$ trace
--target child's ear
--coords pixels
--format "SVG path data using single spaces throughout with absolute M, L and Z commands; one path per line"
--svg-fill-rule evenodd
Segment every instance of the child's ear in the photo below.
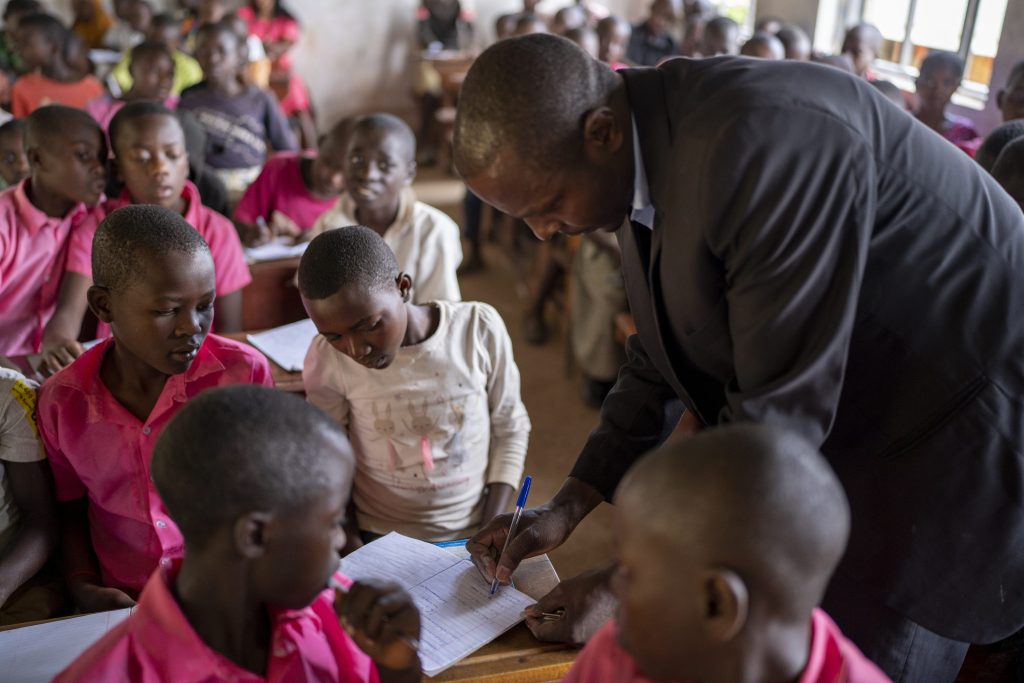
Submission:
M 31 169 L 39 168 L 43 166 L 42 161 L 42 156 L 37 147 L 30 147 L 26 149 L 26 156 Z
M 234 525 L 233 532 L 235 549 L 243 557 L 247 559 L 257 559 L 265 554 L 267 545 L 267 530 L 271 520 L 271 514 L 263 512 L 252 512 L 238 518 Z
M 396 279 L 396 281 L 399 291 L 404 301 L 409 301 L 413 284 L 411 276 L 401 271 Z
M 589 112 L 583 122 L 584 154 L 586 158 L 592 161 L 602 161 L 607 159 L 620 149 L 624 141 L 622 128 L 618 123 L 614 112 L 610 107 L 602 106 Z
M 723 643 L 733 639 L 745 625 L 749 610 L 749 595 L 744 581 L 733 571 L 726 569 L 717 569 L 706 573 L 702 581 L 702 597 L 704 608 L 704 630 L 713 641 Z
M 997 108 L 1002 109 L 1004 101 L 1005 93 L 1005 89 L 1000 89 L 996 95 L 996 100 Z
M 404 184 L 408 186 L 412 184 L 414 180 L 416 175 L 417 167 L 415 160 L 413 160 L 408 163 L 407 170 L 408 170 L 407 177 Z
M 105 286 L 91 285 L 87 291 L 87 301 L 90 309 L 97 318 L 101 321 L 108 324 L 113 321 L 113 316 L 111 312 L 110 299 L 110 290 Z

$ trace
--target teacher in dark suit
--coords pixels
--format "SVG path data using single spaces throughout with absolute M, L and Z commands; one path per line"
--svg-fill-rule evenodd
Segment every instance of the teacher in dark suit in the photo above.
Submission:
M 628 341 L 628 361 L 568 479 L 552 500 L 528 512 L 500 567 L 497 560 L 509 520 L 499 516 L 469 544 L 483 573 L 506 581 L 519 559 L 557 547 L 590 510 L 609 498 L 629 466 L 670 435 L 685 408 L 707 426 L 750 420 L 788 426 L 819 445 L 847 489 L 853 515 L 850 545 L 823 603 L 847 635 L 896 680 L 953 681 L 970 642 L 993 642 L 1018 630 L 1024 622 L 1024 223 L 1020 209 L 969 158 L 847 73 L 812 64 L 739 59 L 671 60 L 659 68 L 613 72 L 561 38 L 532 36 L 498 43 L 481 55 L 464 82 L 455 132 L 455 165 L 477 196 L 527 222 L 539 238 L 601 230 L 616 231 L 631 310 L 639 333 Z M 606 570 L 566 581 L 539 606 L 567 609 L 561 622 L 531 625 L 544 637 L 580 640 L 608 611 Z

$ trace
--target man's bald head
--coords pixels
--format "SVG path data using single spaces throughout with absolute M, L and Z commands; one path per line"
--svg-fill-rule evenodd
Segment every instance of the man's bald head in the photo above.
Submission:
M 484 51 L 474 63 L 462 86 L 454 133 L 454 160 L 456 168 L 463 177 L 473 177 L 489 169 L 504 149 L 514 149 L 521 158 L 541 169 L 551 169 L 574 164 L 582 151 L 582 123 L 587 113 L 604 104 L 618 82 L 614 72 L 606 65 L 594 59 L 571 41 L 551 35 L 538 34 L 500 41 Z
M 708 567 L 726 567 L 740 575 L 747 584 L 752 601 L 762 601 L 780 614 L 803 616 L 820 601 L 828 581 L 844 551 L 849 532 L 849 508 L 841 485 L 827 462 L 811 444 L 792 432 L 764 425 L 738 425 L 716 428 L 660 450 L 640 461 L 626 476 L 615 497 L 629 526 L 637 525 L 664 554 L 653 561 L 675 563 L 685 556 L 699 555 Z

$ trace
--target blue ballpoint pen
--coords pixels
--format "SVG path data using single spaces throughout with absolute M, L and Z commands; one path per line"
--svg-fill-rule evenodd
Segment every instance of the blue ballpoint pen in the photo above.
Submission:
M 510 543 L 515 534 L 522 515 L 532 482 L 532 476 L 526 476 L 519 494 L 513 516 L 504 545 L 498 559 L 499 563 L 507 550 Z M 494 595 L 499 585 L 497 577 L 495 572 L 495 577 L 492 582 L 490 589 L 490 595 Z

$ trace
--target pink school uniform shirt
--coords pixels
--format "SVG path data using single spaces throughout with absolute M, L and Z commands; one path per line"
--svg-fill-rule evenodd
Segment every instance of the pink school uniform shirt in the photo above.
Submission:
M 30 179 L 0 193 L 0 355 L 24 355 L 39 352 L 44 328 L 55 310 L 64 272 L 75 272 L 91 277 L 91 240 L 99 218 L 99 210 L 79 204 L 61 218 L 50 218 L 31 203 L 26 192 Z M 84 244 L 88 240 L 90 248 L 86 253 L 78 246 Z
M 320 199 L 311 194 L 303 181 L 300 164 L 304 156 L 293 152 L 282 152 L 269 159 L 257 179 L 247 189 L 235 210 L 235 220 L 254 225 L 261 216 L 269 223 L 274 211 L 279 211 L 289 217 L 303 230 L 310 229 L 319 217 L 337 203 L 337 198 Z
M 54 680 L 60 683 L 119 683 L 126 680 L 177 683 L 211 683 L 222 681 L 237 683 L 348 683 L 376 683 L 380 680 L 375 666 L 342 629 L 333 608 L 334 590 L 323 591 L 307 608 L 299 610 L 269 610 L 272 632 L 265 677 L 248 671 L 208 647 L 191 626 L 172 593 L 171 586 L 177 571 L 175 567 L 167 571 L 156 571 L 148 581 L 132 614 L 93 645 Z
M 65 502 L 88 497 L 88 515 L 92 545 L 99 561 L 102 584 L 137 595 L 155 568 L 183 555 L 183 536 L 170 518 L 150 478 L 150 462 L 154 445 L 163 428 L 186 402 L 208 388 L 234 384 L 273 384 L 267 360 L 252 347 L 209 334 L 187 372 L 169 377 L 150 415 L 143 422 L 121 405 L 99 378 L 103 358 L 115 342 L 112 338 L 98 344 L 42 385 L 38 401 L 38 426 L 54 476 L 58 501 Z
M 865 657 L 853 643 L 846 638 L 828 615 L 819 608 L 812 611 L 811 641 L 808 662 L 797 683 L 889 683 L 890 679 L 873 663 Z M 591 638 L 562 683 L 654 683 L 639 673 L 634 659 L 618 644 L 617 623 L 612 619 Z

